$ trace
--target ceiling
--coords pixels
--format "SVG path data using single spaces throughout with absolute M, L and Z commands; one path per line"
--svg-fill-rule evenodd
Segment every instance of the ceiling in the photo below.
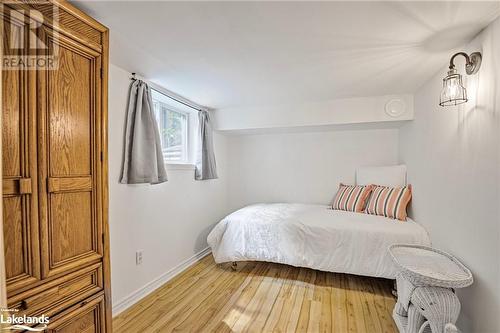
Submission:
M 263 105 L 330 100 L 337 98 L 405 93 L 412 93 L 447 63 L 453 51 L 467 42 L 500 14 L 500 2 L 432 2 L 420 1 L 383 2 L 377 1 L 359 2 L 210 2 L 128 1 L 77 1 L 76 5 L 110 28 L 112 63 L 127 70 L 137 72 L 168 89 L 203 105 L 216 108 Z

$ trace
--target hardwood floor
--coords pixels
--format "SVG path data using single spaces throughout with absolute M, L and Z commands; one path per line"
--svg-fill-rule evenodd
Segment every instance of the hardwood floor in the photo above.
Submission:
M 350 275 L 329 273 L 277 264 L 252 262 L 238 263 L 237 271 L 233 271 L 228 264 L 216 265 L 210 254 L 199 262 L 118 316 L 113 319 L 114 332 L 120 333 L 173 332 L 367 332 L 398 332 L 391 315 L 395 300 L 391 294 L 391 282 L 387 280 Z

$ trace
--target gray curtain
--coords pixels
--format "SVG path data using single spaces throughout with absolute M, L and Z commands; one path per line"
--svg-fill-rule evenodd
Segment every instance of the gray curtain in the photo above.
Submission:
M 196 162 L 195 179 L 200 180 L 217 179 L 216 163 L 213 145 L 213 131 L 208 111 L 203 110 L 198 112 L 199 124 L 199 136 L 197 160 Z
M 130 86 L 128 108 L 125 129 L 123 162 L 120 182 L 126 184 L 133 184 L 146 183 L 155 184 L 167 181 L 167 177 L 161 147 L 159 132 L 154 113 L 152 100 L 151 91 L 147 84 L 141 80 L 134 80 Z

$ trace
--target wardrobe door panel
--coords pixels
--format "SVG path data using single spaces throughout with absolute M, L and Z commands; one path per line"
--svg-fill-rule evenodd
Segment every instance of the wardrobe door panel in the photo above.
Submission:
M 14 196 L 10 197 L 4 197 L 3 202 L 4 208 L 3 212 L 5 221 L 4 225 L 5 243 L 5 254 L 6 258 L 12 258 L 16 259 L 18 258 L 21 260 L 15 260 L 7 259 L 5 264 L 6 264 L 7 277 L 11 279 L 14 277 L 23 276 L 26 271 L 26 266 L 23 257 L 25 253 L 25 246 L 24 238 L 22 199 L 20 196 Z
M 24 73 L 20 70 L 5 70 L 3 73 L 2 91 L 3 101 L 3 115 L 2 142 L 9 154 L 8 157 L 4 152 L 2 161 L 3 173 L 4 176 L 17 177 L 21 176 L 22 153 L 23 129 L 21 122 L 25 108 L 23 97 L 25 78 Z
M 43 155 L 40 161 L 42 175 L 46 181 L 46 188 L 41 195 L 47 207 L 41 221 L 42 243 L 42 276 L 47 277 L 73 270 L 96 261 L 102 257 L 102 234 L 101 215 L 97 207 L 100 197 L 98 182 L 100 176 L 99 159 L 99 148 L 97 144 L 100 139 L 97 124 L 100 114 L 97 92 L 100 87 L 100 67 L 101 59 L 99 54 L 75 41 L 60 35 L 55 38 L 47 31 L 43 37 L 49 47 L 57 46 L 59 59 L 57 69 L 53 71 L 48 71 L 41 76 L 39 82 L 42 92 L 41 106 L 44 124 L 42 146 Z
M 94 58 L 89 58 L 84 54 L 80 54 L 66 47 L 59 47 L 59 69 L 49 76 L 48 90 L 51 94 L 49 103 L 50 107 L 48 115 L 49 134 L 50 177 L 64 177 L 87 176 L 92 174 L 91 162 L 92 132 L 93 110 L 92 106 L 93 98 L 93 92 L 89 89 L 92 85 L 92 75 L 94 71 Z
M 93 243 L 92 234 L 95 232 L 92 230 L 91 201 L 91 192 L 80 192 L 70 193 L 55 193 L 50 197 L 51 217 L 50 231 L 49 238 L 53 244 L 51 246 L 52 261 L 54 265 L 60 264 L 67 260 L 88 254 L 92 254 L 95 247 Z
M 38 281 L 40 277 L 39 242 L 37 209 L 36 180 L 37 167 L 36 162 L 36 153 L 35 114 L 36 110 L 35 97 L 35 72 L 22 69 L 9 68 L 2 71 L 2 136 L 3 146 L 2 157 L 3 221 L 4 245 L 7 291 L 10 296 L 21 288 L 25 288 Z M 3 55 L 7 57 L 20 56 L 21 45 L 29 45 L 29 25 L 17 16 L 10 13 L 6 6 L 3 13 L 0 17 L 3 21 Z

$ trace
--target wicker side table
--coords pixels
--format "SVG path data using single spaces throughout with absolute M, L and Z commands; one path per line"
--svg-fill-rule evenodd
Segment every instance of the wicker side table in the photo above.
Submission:
M 398 299 L 393 312 L 393 317 L 401 333 L 419 333 L 426 332 L 439 333 L 458 332 L 455 324 L 460 312 L 460 303 L 453 289 L 466 287 L 473 283 L 472 273 L 460 262 L 456 258 L 445 252 L 428 247 L 412 245 L 393 245 L 389 249 L 392 258 L 399 269 L 399 273 L 396 279 L 398 294 Z

